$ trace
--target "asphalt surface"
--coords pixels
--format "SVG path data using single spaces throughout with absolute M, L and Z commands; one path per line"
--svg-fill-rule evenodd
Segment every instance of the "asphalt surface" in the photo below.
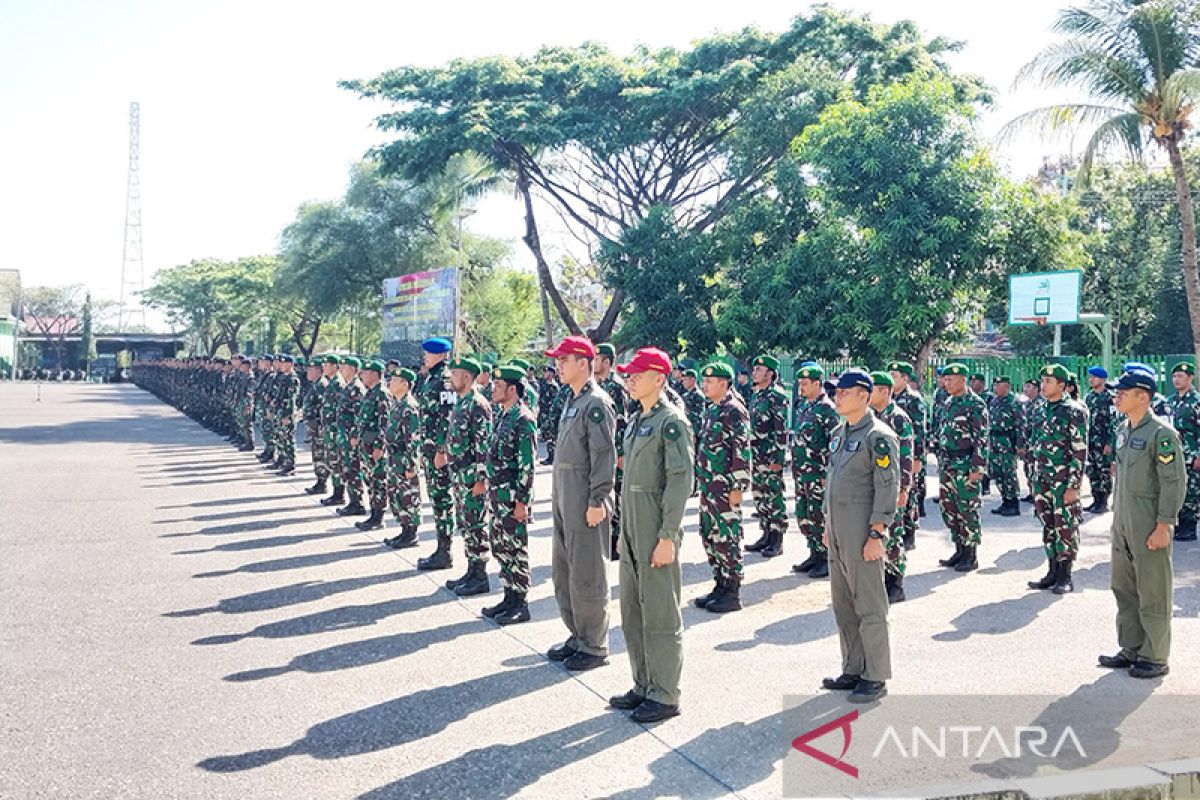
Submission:
M 302 492 L 311 481 L 306 453 L 296 478 L 274 478 L 252 459 L 134 386 L 4 384 L 0 388 L 0 798 L 225 798 L 780 797 L 784 760 L 803 723 L 784 696 L 815 694 L 821 677 L 838 673 L 840 659 L 827 582 L 793 576 L 789 566 L 804 555 L 793 525 L 783 557 L 769 560 L 748 553 L 743 612 L 718 617 L 689 605 L 710 581 L 691 508 L 683 551 L 685 594 L 683 716 L 647 729 L 606 708 L 606 698 L 631 687 L 614 601 L 611 665 L 577 677 L 541 655 L 564 638 L 549 580 L 549 472 L 539 469 L 531 550 L 533 622 L 502 629 L 478 615 L 499 593 L 495 562 L 490 562 L 493 594 L 459 600 L 440 585 L 465 567 L 458 539 L 453 572 L 418 573 L 414 561 L 431 550 L 432 526 L 424 525 L 420 549 L 392 552 L 377 543 L 392 530 L 362 534 Z M 1110 767 L 1195 755 L 1191 728 L 1163 725 L 1148 698 L 1200 694 L 1195 668 L 1200 642 L 1200 547 L 1177 545 L 1173 673 L 1161 681 L 1141 682 L 1095 668 L 1096 654 L 1115 650 L 1106 517 L 1088 517 L 1074 595 L 1060 598 L 1024 587 L 1044 569 L 1039 533 L 1030 513 L 1005 521 L 986 513 L 982 569 L 963 576 L 935 565 L 951 549 L 933 504 L 910 560 L 909 601 L 892 609 L 893 695 L 1044 695 L 1114 732 L 1110 745 L 1077 766 Z

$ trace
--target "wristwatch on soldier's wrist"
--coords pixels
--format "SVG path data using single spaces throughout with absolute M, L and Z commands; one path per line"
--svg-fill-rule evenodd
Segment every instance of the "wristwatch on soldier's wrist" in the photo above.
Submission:
M 884 533 L 876 530 L 872 528 L 869 531 L 869 538 L 878 540 L 882 540 L 886 538 Z

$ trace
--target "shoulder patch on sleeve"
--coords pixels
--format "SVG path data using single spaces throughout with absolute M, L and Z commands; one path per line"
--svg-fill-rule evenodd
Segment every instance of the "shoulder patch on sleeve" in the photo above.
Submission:
M 682 434 L 682 429 L 680 425 L 677 421 L 672 420 L 667 422 L 663 428 L 663 437 L 669 441 L 674 441 L 679 439 Z
M 880 469 L 888 469 L 892 463 L 891 454 L 891 448 L 890 444 L 886 438 L 881 437 L 876 440 L 874 447 L 875 456 L 874 461 L 875 465 Z
M 890 447 L 886 439 L 881 437 L 876 440 L 875 451 L 877 454 L 884 455 L 890 454 Z
M 1159 451 L 1165 453 L 1173 452 L 1174 448 L 1174 443 L 1171 436 L 1167 435 L 1159 439 Z
M 594 423 L 600 423 L 604 418 L 603 410 L 597 405 L 593 405 L 588 412 L 588 419 Z

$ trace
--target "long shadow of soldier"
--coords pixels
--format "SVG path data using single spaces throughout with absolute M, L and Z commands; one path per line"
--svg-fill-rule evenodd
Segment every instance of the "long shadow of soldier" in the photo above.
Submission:
M 399 573 L 390 571 L 376 575 L 327 581 L 305 581 L 219 600 L 217 605 L 165 612 L 163 617 L 178 618 L 192 617 L 210 613 L 237 614 L 270 610 L 320 600 L 336 594 L 396 581 L 404 577 Z
M 251 563 L 233 569 L 212 571 L 197 573 L 191 577 L 202 578 L 223 577 L 240 573 L 256 573 L 273 572 L 327 565 L 351 559 L 384 555 L 387 551 L 377 548 L 350 548 L 343 550 L 277 559 Z

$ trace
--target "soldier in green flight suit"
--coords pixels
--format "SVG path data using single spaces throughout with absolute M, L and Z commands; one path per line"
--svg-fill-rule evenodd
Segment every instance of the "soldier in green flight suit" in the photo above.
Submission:
M 1017 453 L 1023 446 L 1022 437 L 1023 431 L 1020 407 L 1011 389 L 1011 380 L 1006 376 L 1000 376 L 996 380 L 989 404 L 990 434 L 988 475 L 996 481 L 1003 503 L 991 511 L 1001 516 L 1011 517 L 1020 515 L 1019 484 L 1017 472 Z
M 1116 415 L 1113 403 L 1114 398 L 1107 385 L 1108 373 L 1104 367 L 1094 365 L 1088 369 L 1088 380 L 1091 391 L 1086 396 L 1085 403 L 1088 414 L 1088 447 L 1086 472 L 1093 499 L 1092 504 L 1082 509 L 1090 513 L 1105 513 L 1108 509 L 1107 499 L 1111 493 L 1112 469 L 1114 454 Z
M 869 405 L 879 420 L 886 424 L 896 436 L 898 444 L 895 457 L 899 464 L 899 486 L 896 519 L 889 525 L 886 543 L 885 584 L 889 604 L 903 602 L 906 598 L 903 585 L 907 562 L 904 544 L 904 521 L 908 500 L 912 493 L 915 474 L 913 455 L 915 434 L 911 420 L 893 399 L 894 382 L 890 372 L 871 372 L 870 376 L 873 384 Z
M 382 380 L 385 365 L 376 359 L 364 362 L 359 372 L 365 391 L 360 404 L 356 425 L 357 438 L 351 444 L 357 447 L 362 468 L 362 476 L 369 498 L 370 516 L 354 524 L 361 531 L 375 530 L 383 527 L 383 518 L 389 504 L 388 487 L 388 444 L 386 438 L 386 431 L 392 399 Z
M 395 399 L 390 409 L 386 432 L 389 465 L 388 474 L 389 482 L 388 491 L 392 513 L 400 527 L 400 533 L 383 541 L 386 546 L 397 549 L 417 546 L 421 512 L 419 477 L 421 461 L 421 419 L 420 408 L 412 394 L 412 388 L 416 382 L 416 374 L 411 369 L 400 368 L 392 370 L 389 381 L 389 391 Z
M 977 549 L 981 539 L 979 514 L 980 498 L 980 485 L 987 462 L 988 442 L 990 425 L 987 407 L 983 400 L 966 386 L 967 367 L 959 362 L 945 365 L 942 371 L 948 395 L 942 415 L 938 438 L 940 505 L 942 516 L 955 544 L 954 556 L 938 561 L 942 565 L 964 573 L 978 568 Z
M 1028 455 L 1033 461 L 1035 513 L 1043 527 L 1043 542 L 1049 567 L 1046 576 L 1027 585 L 1032 589 L 1049 589 L 1060 595 L 1073 591 L 1072 568 L 1078 549 L 1078 531 L 1082 513 L 1079 499 L 1087 452 L 1087 413 L 1083 405 L 1065 394 L 1070 374 L 1063 365 L 1048 365 L 1041 370 L 1042 392 L 1047 402 L 1031 433 Z
M 839 633 L 842 657 L 842 673 L 836 678 L 827 678 L 821 683 L 826 690 L 850 690 L 849 702 L 868 703 L 886 696 L 886 681 L 891 678 L 890 641 L 887 617 L 889 605 L 884 581 L 887 529 L 896 519 L 900 478 L 899 442 L 890 428 L 872 414 L 868 402 L 874 387 L 870 376 L 860 369 L 846 370 L 837 382 L 837 410 L 844 420 L 831 437 L 831 453 L 825 498 L 826 544 L 830 553 L 832 605 Z
M 1200 395 L 1194 387 L 1195 367 L 1189 362 L 1181 362 L 1173 366 L 1172 381 L 1176 392 L 1168 401 L 1172 423 L 1181 440 L 1183 460 L 1186 468 L 1187 490 L 1175 534 L 1176 541 L 1195 541 L 1197 537 L 1197 518 L 1200 513 Z
M 1175 524 L 1185 495 L 1187 465 L 1181 451 L 1182 445 L 1176 432 L 1163 420 L 1149 412 L 1157 384 L 1153 373 L 1126 373 L 1117 384 L 1116 408 L 1127 419 L 1117 428 L 1111 585 L 1117 604 L 1117 634 L 1120 650 L 1115 656 L 1100 655 L 1099 662 L 1102 667 L 1129 670 L 1129 676 L 1144 679 L 1162 677 L 1169 672 L 1173 594 L 1171 526 Z
M 467 570 L 459 579 L 446 581 L 446 587 L 460 596 L 468 596 L 490 592 L 490 584 L 486 571 L 489 548 L 486 516 L 487 472 L 487 448 L 492 426 L 492 409 L 490 403 L 479 391 L 474 382 L 482 368 L 478 362 L 466 357 L 450 362 L 450 380 L 457 397 L 450 419 L 442 459 L 450 468 L 453 481 L 456 526 L 464 540 L 464 549 L 468 564 Z
M 491 521 L 490 542 L 500 568 L 504 598 L 499 604 L 484 609 L 482 613 L 502 626 L 529 621 L 531 617 L 526 599 L 531 583 L 529 562 L 527 525 L 532 519 L 533 488 L 537 449 L 537 427 L 535 417 L 524 401 L 526 370 L 510 364 L 493 369 L 491 388 L 494 416 L 494 429 L 487 448 L 488 510 Z
M 751 421 L 751 444 L 753 453 L 752 474 L 752 491 L 761 533 L 760 539 L 745 548 L 769 558 L 782 554 L 784 535 L 789 525 L 784 497 L 784 470 L 787 459 L 787 429 L 788 397 L 778 384 L 779 362 L 772 356 L 760 355 L 753 362 L 752 373 L 754 392 L 747 406 Z
M 678 716 L 683 655 L 682 641 L 683 627 L 680 607 L 682 578 L 678 556 L 685 507 L 692 490 L 694 471 L 693 439 L 684 412 L 662 398 L 671 367 L 669 356 L 653 347 L 640 349 L 629 363 L 617 368 L 626 378 L 630 397 L 639 405 L 626 430 L 624 499 L 620 548 L 621 619 L 634 682 L 632 690 L 609 700 L 613 708 L 633 711 L 631 719 L 641 724 Z
M 806 559 L 792 568 L 795 573 L 807 573 L 812 578 L 825 578 L 829 576 L 827 551 L 824 542 L 825 521 L 823 507 L 824 488 L 829 455 L 830 436 L 841 420 L 824 388 L 825 371 L 813 361 L 801 366 L 797 373 L 797 391 L 799 400 L 794 413 L 792 447 L 792 467 L 795 489 L 795 513 L 800 533 L 804 535 L 809 554 Z

